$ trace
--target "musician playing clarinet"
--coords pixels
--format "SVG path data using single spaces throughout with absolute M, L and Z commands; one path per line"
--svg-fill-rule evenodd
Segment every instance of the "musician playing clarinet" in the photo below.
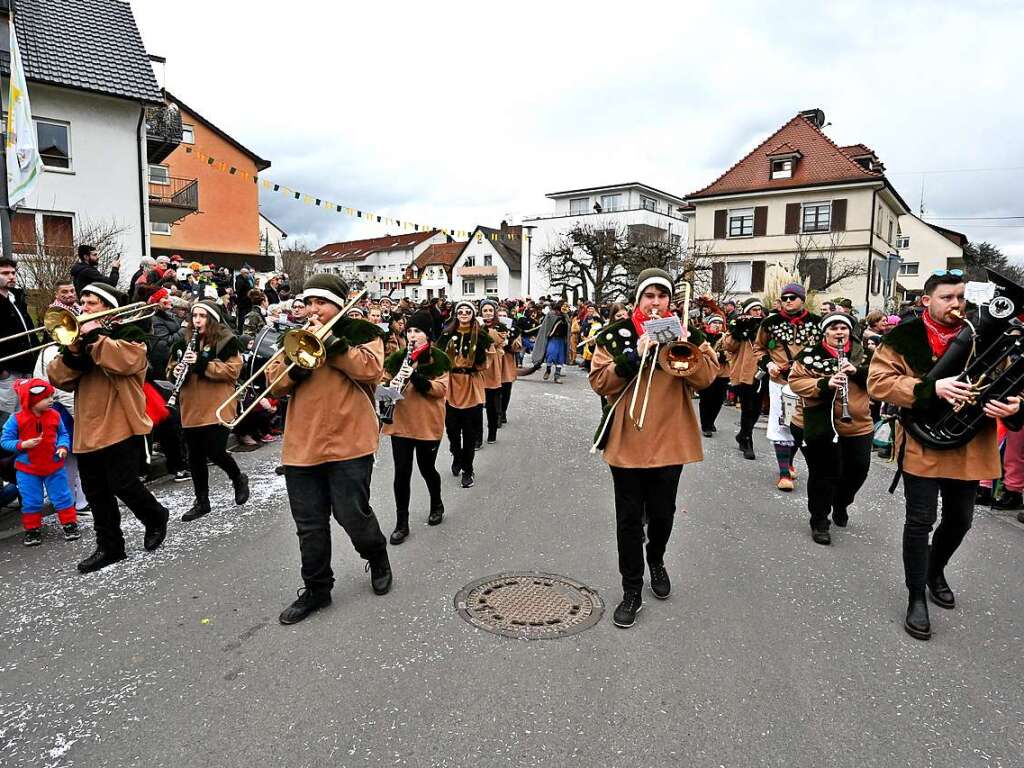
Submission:
M 189 465 L 195 492 L 195 504 L 180 518 L 184 522 L 194 521 L 210 512 L 208 462 L 212 462 L 227 474 L 232 483 L 235 505 L 245 504 L 249 497 L 249 481 L 227 450 L 229 429 L 219 422 L 217 412 L 219 405 L 232 394 L 243 365 L 239 343 L 226 322 L 222 308 L 210 300 L 203 300 L 194 304 L 191 310 L 191 322 L 186 326 L 184 342 L 177 342 L 171 350 L 168 373 L 175 381 L 183 381 L 177 397 L 184 437 L 189 452 Z
M 861 344 L 853 340 L 854 320 L 849 314 L 833 313 L 824 317 L 820 324 L 823 335 L 819 343 L 804 349 L 796 356 L 789 380 L 790 387 L 800 399 L 791 427 L 795 443 L 800 446 L 808 465 L 807 496 L 811 534 L 814 542 L 823 545 L 831 544 L 830 522 L 841 528 L 846 527 L 849 518 L 848 509 L 867 477 L 870 465 L 873 424 L 866 384 L 870 359 Z
M 925 591 L 940 608 L 953 609 L 956 601 L 944 572 L 972 523 L 974 504 L 979 481 L 999 476 L 1001 469 L 995 419 L 999 417 L 1010 430 L 1020 429 L 1020 397 L 1010 397 L 1005 401 L 990 401 L 984 405 L 985 425 L 968 443 L 960 447 L 942 450 L 926 447 L 899 426 L 896 431 L 895 446 L 902 475 L 906 505 L 906 515 L 903 536 L 903 556 L 906 584 L 909 594 L 904 630 L 916 639 L 928 640 L 932 634 Z M 971 387 L 953 376 L 933 380 L 928 374 L 963 327 L 965 284 L 960 270 L 933 272 L 925 282 L 921 301 L 925 309 L 921 317 L 905 321 L 887 333 L 874 355 L 869 369 L 868 392 L 873 398 L 905 408 L 924 406 L 938 398 L 952 404 L 967 402 L 971 397 Z M 929 547 L 929 535 L 936 522 L 939 495 L 942 499 L 942 515 Z
M 699 330 L 691 328 L 683 334 L 699 349 L 686 372 L 661 366 L 656 360 L 657 344 L 646 332 L 644 323 L 654 317 L 669 317 L 673 280 L 666 271 L 652 267 L 639 273 L 634 315 L 601 329 L 589 377 L 593 390 L 609 401 L 599 428 L 594 448 L 601 448 L 611 471 L 614 489 L 618 559 L 624 595 L 612 618 L 617 627 L 632 627 L 641 608 L 644 579 L 644 519 L 647 523 L 647 560 L 654 597 L 668 599 L 672 587 L 663 560 L 673 523 L 676 495 L 683 465 L 703 460 L 702 441 L 692 401 L 692 391 L 704 389 L 714 381 L 719 371 L 718 358 Z M 648 406 L 645 415 L 638 400 L 632 410 L 632 396 L 638 386 Z

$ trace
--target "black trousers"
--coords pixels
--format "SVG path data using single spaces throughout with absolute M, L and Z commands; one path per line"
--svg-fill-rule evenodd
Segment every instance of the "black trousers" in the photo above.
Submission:
M 791 427 L 795 444 L 800 446 L 808 465 L 807 496 L 811 527 L 817 529 L 828 529 L 830 513 L 845 512 L 866 480 L 870 467 L 872 434 L 853 437 L 840 437 L 837 443 L 830 438 L 816 439 L 803 446 L 803 430 L 798 427 Z
M 172 408 L 168 417 L 154 428 L 151 434 L 153 440 L 159 441 L 166 460 L 168 473 L 174 474 L 186 468 L 186 460 L 184 454 L 182 436 L 182 429 L 179 412 Z
M 391 444 L 394 463 L 394 475 L 393 484 L 396 506 L 397 527 L 407 527 L 409 516 L 410 487 L 414 456 L 420 473 L 426 483 L 430 498 L 430 509 L 442 508 L 440 475 L 436 469 L 435 464 L 440 441 L 417 440 L 405 437 L 391 436 Z
M 504 382 L 501 387 L 502 398 L 501 403 L 501 414 L 503 419 L 507 420 L 507 413 L 512 393 L 513 382 Z
M 197 500 L 209 502 L 209 475 L 207 461 L 211 461 L 226 473 L 233 482 L 240 477 L 241 472 L 236 462 L 226 449 L 229 432 L 228 427 L 218 424 L 183 429 L 189 452 L 189 465 Z
M 143 436 L 133 436 L 100 450 L 77 455 L 79 473 L 85 495 L 91 506 L 98 549 L 113 554 L 124 553 L 125 543 L 120 524 L 121 520 L 118 499 L 124 502 L 140 522 L 148 529 L 167 523 L 168 510 L 156 500 L 139 478 Z
M 487 418 L 487 440 L 496 440 L 497 435 L 497 431 L 500 426 L 502 394 L 501 388 L 485 389 L 485 406 Z
M 714 426 L 723 405 L 725 393 L 729 382 L 728 378 L 716 378 L 712 384 L 700 392 L 700 397 L 698 403 L 702 430 L 708 430 Z
M 746 438 L 750 438 L 757 420 L 761 414 L 762 406 L 762 382 L 756 381 L 752 384 L 738 384 L 734 388 L 741 405 L 741 414 L 739 436 Z
M 924 591 L 929 573 L 938 574 L 943 570 L 959 546 L 972 524 L 978 481 L 968 481 L 914 476 L 903 472 L 903 479 L 906 504 L 906 515 L 903 536 L 903 555 L 906 583 L 910 591 Z M 942 517 L 929 546 L 929 535 L 937 519 L 938 496 L 942 497 Z
M 641 591 L 644 581 L 643 525 L 645 516 L 647 521 L 647 564 L 661 564 L 673 524 L 675 508 L 675 500 L 682 469 L 682 464 L 655 468 L 629 468 L 611 467 L 614 488 L 617 542 L 619 566 L 624 591 Z
M 473 406 L 469 408 L 462 409 L 446 404 L 446 431 L 452 456 L 459 464 L 463 471 L 473 472 L 473 462 L 477 437 L 478 424 L 482 419 L 482 405 Z
M 370 490 L 373 456 L 369 455 L 345 461 L 328 462 L 312 466 L 285 466 L 285 478 L 291 512 L 296 525 L 301 559 L 301 576 L 306 587 L 313 591 L 329 591 L 334 583 L 331 561 L 331 533 L 330 522 L 332 515 L 346 532 L 358 554 L 365 560 L 372 560 L 386 553 L 386 542 L 370 504 Z

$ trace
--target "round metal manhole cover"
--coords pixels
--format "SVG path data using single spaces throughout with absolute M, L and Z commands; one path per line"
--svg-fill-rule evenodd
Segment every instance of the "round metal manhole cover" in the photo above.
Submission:
M 604 604 L 597 592 L 583 584 L 564 576 L 532 572 L 513 572 L 486 577 L 470 583 L 456 595 L 455 605 L 461 617 L 472 625 L 495 634 L 518 639 L 541 639 L 567 636 L 586 630 L 598 622 L 603 614 Z

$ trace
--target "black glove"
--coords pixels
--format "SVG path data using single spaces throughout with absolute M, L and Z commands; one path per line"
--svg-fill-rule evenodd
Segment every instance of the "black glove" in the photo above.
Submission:
M 628 380 L 633 378 L 639 373 L 640 367 L 640 357 L 634 349 L 630 349 L 614 358 L 615 372 L 620 378 Z
M 193 365 L 193 372 L 198 376 L 205 377 L 205 371 L 210 360 L 211 359 L 204 354 L 200 353 L 197 357 L 196 361 Z
M 296 364 L 295 366 L 291 367 L 288 374 L 290 379 L 297 384 L 302 382 L 309 378 L 313 374 L 313 369 L 304 368 Z
M 337 336 L 329 332 L 323 341 L 327 355 L 341 354 L 347 351 L 350 347 L 348 340 L 343 337 Z
M 431 383 L 429 379 L 422 374 L 415 371 L 410 378 L 410 383 L 417 392 L 423 395 L 428 394 L 431 388 Z
M 83 350 L 77 354 L 73 353 L 65 347 L 62 351 L 62 361 L 70 368 L 74 370 L 84 372 L 93 368 L 95 364 L 91 356 L 87 351 Z

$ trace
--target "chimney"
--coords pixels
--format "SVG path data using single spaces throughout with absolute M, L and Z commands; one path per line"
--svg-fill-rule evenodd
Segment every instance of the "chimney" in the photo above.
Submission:
M 508 221 L 503 219 L 500 224 L 500 230 L 504 231 L 508 229 Z
M 825 116 L 823 111 L 817 107 L 813 109 L 803 110 L 799 114 L 820 129 L 825 125 Z

